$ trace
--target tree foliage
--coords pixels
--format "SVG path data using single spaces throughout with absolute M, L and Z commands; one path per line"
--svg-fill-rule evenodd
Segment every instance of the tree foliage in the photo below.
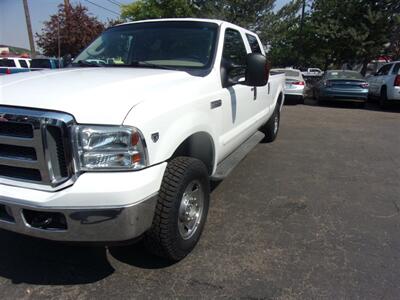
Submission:
M 316 38 L 323 47 L 330 49 L 331 57 L 336 59 L 336 64 L 360 62 L 364 65 L 362 72 L 365 72 L 367 63 L 385 51 L 385 47 L 390 41 L 391 33 L 395 27 L 399 25 L 396 15 L 396 7 L 398 3 L 391 0 L 372 1 L 368 0 L 349 0 L 345 1 L 337 0 L 315 0 L 312 13 L 312 22 L 316 34 Z
M 146 19 L 169 18 L 190 17 L 196 15 L 196 8 L 193 4 L 186 0 L 139 0 L 129 4 L 122 6 L 121 18 L 134 21 Z
M 397 58 L 399 54 L 399 31 L 400 19 L 399 12 L 400 2 L 392 0 L 371 1 L 367 0 L 309 0 L 304 20 L 304 26 L 302 32 L 300 28 L 301 16 L 300 12 L 302 0 L 293 0 L 276 13 L 274 20 L 269 29 L 266 23 L 263 29 L 264 40 L 268 41 L 271 48 L 270 54 L 275 65 L 286 66 L 318 66 L 325 69 L 329 66 L 340 67 L 344 64 L 357 65 L 362 65 L 362 74 L 366 71 L 367 64 L 381 54 L 391 54 Z
M 65 9 L 63 5 L 59 5 L 58 13 L 51 16 L 49 21 L 44 22 L 44 26 L 40 34 L 36 34 L 37 45 L 42 49 L 45 55 L 50 56 L 58 56 L 58 37 L 60 37 L 60 51 L 61 57 L 68 54 L 75 56 L 81 51 L 103 31 L 106 26 L 94 17 L 89 16 L 87 8 L 79 4 Z
M 195 0 L 191 1 L 185 0 L 139 0 L 129 4 L 123 5 L 121 17 L 127 20 L 137 20 L 163 18 L 197 17 L 212 18 L 229 21 L 230 22 L 255 29 L 259 27 L 265 16 L 271 13 L 275 0 L 222 0 L 218 1 L 202 0 Z

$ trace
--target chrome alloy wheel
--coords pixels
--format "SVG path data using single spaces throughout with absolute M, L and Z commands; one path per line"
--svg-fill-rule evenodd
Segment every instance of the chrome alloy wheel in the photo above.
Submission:
M 184 192 L 180 205 L 178 220 L 178 224 L 179 232 L 181 236 L 184 240 L 190 239 L 195 233 L 202 219 L 204 204 L 204 193 L 201 186 L 200 181 L 195 180 L 190 182 Z

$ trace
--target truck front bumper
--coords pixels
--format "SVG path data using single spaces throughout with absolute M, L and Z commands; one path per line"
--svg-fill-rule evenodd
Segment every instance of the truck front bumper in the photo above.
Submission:
M 87 173 L 80 176 L 73 186 L 57 192 L 49 192 L 32 190 L 0 184 L 0 228 L 11 231 L 35 237 L 51 240 L 73 242 L 113 242 L 130 240 L 140 236 L 151 227 L 155 209 L 158 191 L 160 187 L 166 164 L 165 163 L 141 171 L 120 173 Z

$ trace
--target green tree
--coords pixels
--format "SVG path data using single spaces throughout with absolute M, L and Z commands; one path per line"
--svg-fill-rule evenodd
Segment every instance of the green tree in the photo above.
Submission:
M 263 24 L 268 19 L 273 15 L 273 10 L 276 0 L 222 0 L 218 1 L 202 0 L 194 1 L 195 6 L 199 9 L 196 12 L 198 16 L 223 20 L 254 30 L 260 30 Z
M 347 62 L 353 63 L 357 62 L 362 63 L 363 67 L 361 72 L 365 74 L 368 63 L 377 56 L 385 51 L 385 45 L 390 42 L 390 37 L 396 26 L 399 26 L 397 14 L 399 5 L 398 1 L 388 0 L 373 1 L 367 0 L 315 0 L 312 10 L 312 23 L 315 33 L 315 38 L 322 47 L 330 52 L 330 57 L 335 59 L 338 66 Z
M 122 5 L 121 18 L 134 21 L 146 19 L 166 18 L 183 17 L 190 17 L 196 15 L 196 7 L 190 2 L 186 0 L 139 0 L 130 4 Z
M 158 18 L 189 17 L 198 17 L 219 19 L 224 20 L 246 27 L 250 28 L 255 30 L 259 28 L 261 23 L 266 16 L 271 13 L 275 0 L 222 0 L 218 1 L 204 0 L 195 0 L 191 1 L 185 0 L 139 0 L 129 4 L 123 5 L 121 17 L 126 20 L 138 20 Z
M 60 40 L 60 51 L 61 57 L 68 54 L 75 56 L 81 51 L 105 29 L 104 25 L 94 17 L 89 16 L 87 12 L 87 8 L 79 4 L 65 9 L 63 5 L 59 5 L 58 14 L 50 16 L 50 21 L 44 22 L 44 26 L 40 34 L 36 34 L 37 45 L 42 49 L 45 55 L 50 56 L 57 56 L 59 48 L 58 45 Z

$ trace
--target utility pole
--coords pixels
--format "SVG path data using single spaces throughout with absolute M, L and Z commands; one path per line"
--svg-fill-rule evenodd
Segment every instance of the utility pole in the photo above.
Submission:
M 304 21 L 306 5 L 306 0 L 302 0 L 302 8 L 300 24 L 299 41 L 299 48 L 301 53 L 303 54 L 304 47 L 303 34 Z
M 24 9 L 27 27 L 28 34 L 32 58 L 35 58 L 36 54 L 35 47 L 32 30 L 31 22 L 30 18 L 29 9 L 28 5 L 27 0 L 23 0 Z

